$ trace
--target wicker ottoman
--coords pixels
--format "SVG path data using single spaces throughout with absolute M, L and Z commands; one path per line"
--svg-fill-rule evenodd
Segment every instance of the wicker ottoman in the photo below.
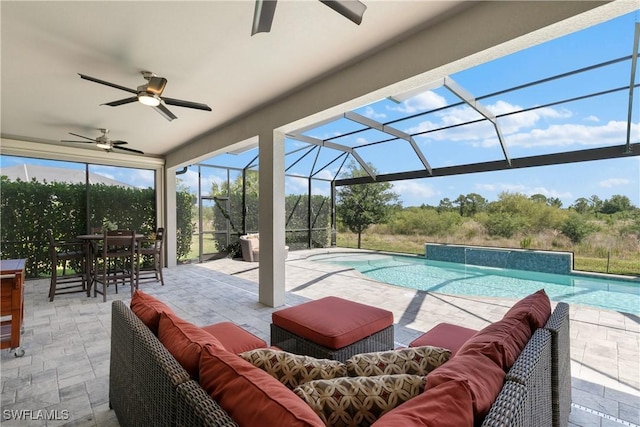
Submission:
M 344 361 L 356 354 L 361 353 L 390 350 L 394 347 L 393 312 L 336 297 L 327 297 L 277 311 L 272 314 L 271 335 L 271 345 L 276 346 L 283 350 L 293 353 L 321 358 Z

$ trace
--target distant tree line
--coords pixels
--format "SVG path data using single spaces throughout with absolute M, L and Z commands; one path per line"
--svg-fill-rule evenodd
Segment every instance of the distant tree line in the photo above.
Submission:
M 502 192 L 496 201 L 490 202 L 478 193 L 461 194 L 456 199 L 444 198 L 435 206 L 423 204 L 419 207 L 402 207 L 390 183 L 373 183 L 339 187 L 336 210 L 340 227 L 358 235 L 358 247 L 361 247 L 361 236 L 370 226 L 383 224 L 388 234 L 438 236 L 447 237 L 456 234 L 460 237 L 460 230 L 466 226 L 462 236 L 470 237 L 480 234 L 508 239 L 518 235 L 523 237 L 519 245 L 527 249 L 532 242 L 530 235 L 549 231 L 553 234 L 560 233 L 567 237 L 573 244 L 577 244 L 590 234 L 599 230 L 598 219 L 610 222 L 621 220 L 619 231 L 622 235 L 633 235 L 640 242 L 640 210 L 632 204 L 629 198 L 623 195 L 614 195 L 602 201 L 596 194 L 588 198 L 579 198 L 571 206 L 563 209 L 560 198 L 536 194 L 529 196 L 519 193 Z M 361 167 L 352 163 L 345 175 L 351 177 L 363 176 L 367 172 Z

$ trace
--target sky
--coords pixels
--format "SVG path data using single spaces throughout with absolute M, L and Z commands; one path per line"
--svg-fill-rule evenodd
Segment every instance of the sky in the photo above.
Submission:
M 634 25 L 640 15 L 636 12 L 455 74 L 449 77 L 472 95 L 481 98 L 480 103 L 497 116 L 574 97 L 629 85 L 631 77 L 631 60 L 625 61 L 541 85 L 491 97 L 484 96 L 501 90 L 629 55 L 633 49 Z M 567 208 L 579 198 L 596 195 L 604 200 L 616 194 L 626 195 L 635 206 L 640 207 L 640 155 L 627 158 L 445 177 L 393 182 L 393 190 L 398 193 L 403 206 L 436 205 L 445 197 L 454 200 L 461 194 L 478 193 L 490 201 L 497 199 L 502 192 L 516 192 L 528 195 L 539 194 L 560 199 Z M 629 96 L 628 90 L 593 98 L 551 106 L 497 118 L 510 157 L 515 158 L 625 144 Z M 383 123 L 395 121 L 391 126 L 410 134 L 431 130 L 480 118 L 479 113 L 466 106 L 457 106 L 412 119 L 394 121 L 419 113 L 459 102 L 459 98 L 444 87 L 425 91 L 399 104 L 386 99 L 358 108 L 355 112 Z M 433 168 L 505 159 L 494 126 L 486 122 L 416 135 L 414 139 Z M 365 161 L 374 165 L 379 174 L 423 169 L 422 165 L 407 141 L 398 140 L 357 151 Z M 288 174 L 308 175 L 312 170 L 317 178 L 331 179 L 337 174 L 343 159 L 330 163 L 339 153 L 328 149 L 302 157 L 309 145 L 290 139 L 286 141 L 286 152 L 301 150 L 287 156 Z M 306 132 L 307 135 L 352 147 L 389 138 L 387 134 L 372 130 L 345 137 L 339 136 L 363 127 L 345 118 Z M 153 186 L 153 172 L 95 165 L 90 171 L 141 187 Z M 202 163 L 239 167 L 245 166 L 258 154 L 255 150 L 236 156 L 227 154 L 210 159 Z M 640 142 L 640 91 L 636 89 L 633 100 L 631 142 Z M 202 168 L 203 189 L 210 189 L 213 182 L 221 183 L 227 174 L 223 169 Z M 299 194 L 307 191 L 307 180 L 289 177 L 286 181 L 286 194 Z M 180 182 L 195 193 L 198 182 L 198 168 L 190 167 L 186 174 L 180 176 Z M 326 181 L 315 181 L 313 187 L 314 194 L 329 195 L 330 187 Z M 6 167 L 25 160 L 1 156 L 0 166 Z M 640 84 L 640 66 L 634 81 Z M 70 167 L 84 168 L 82 164 L 66 164 Z M 45 162 L 59 167 L 63 162 Z

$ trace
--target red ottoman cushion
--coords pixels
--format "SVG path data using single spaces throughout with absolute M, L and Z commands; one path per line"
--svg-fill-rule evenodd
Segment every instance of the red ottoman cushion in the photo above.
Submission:
M 203 327 L 202 329 L 215 337 L 229 353 L 239 354 L 254 349 L 267 347 L 267 343 L 263 340 L 235 324 L 230 322 L 222 322 Z
M 450 350 L 453 357 L 464 344 L 464 343 L 478 332 L 476 330 L 447 323 L 440 323 L 410 343 L 409 347 L 431 346 L 444 348 Z
M 335 297 L 326 297 L 321 299 L 305 303 L 292 307 L 277 311 L 272 314 L 272 321 L 276 326 L 328 348 L 335 349 L 343 348 L 382 330 L 393 324 L 393 313 L 386 310 Z

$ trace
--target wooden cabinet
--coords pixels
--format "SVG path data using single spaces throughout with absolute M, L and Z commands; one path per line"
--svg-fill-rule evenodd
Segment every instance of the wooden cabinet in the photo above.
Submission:
M 1 332 L 1 349 L 11 348 L 16 350 L 16 356 L 23 356 L 24 350 L 20 349 L 20 341 L 24 310 L 24 293 L 25 263 L 25 259 L 11 259 L 9 260 L 0 260 L 0 268 L 1 296 L 0 300 L 1 312 L 0 314 L 2 319 L 0 326 Z

